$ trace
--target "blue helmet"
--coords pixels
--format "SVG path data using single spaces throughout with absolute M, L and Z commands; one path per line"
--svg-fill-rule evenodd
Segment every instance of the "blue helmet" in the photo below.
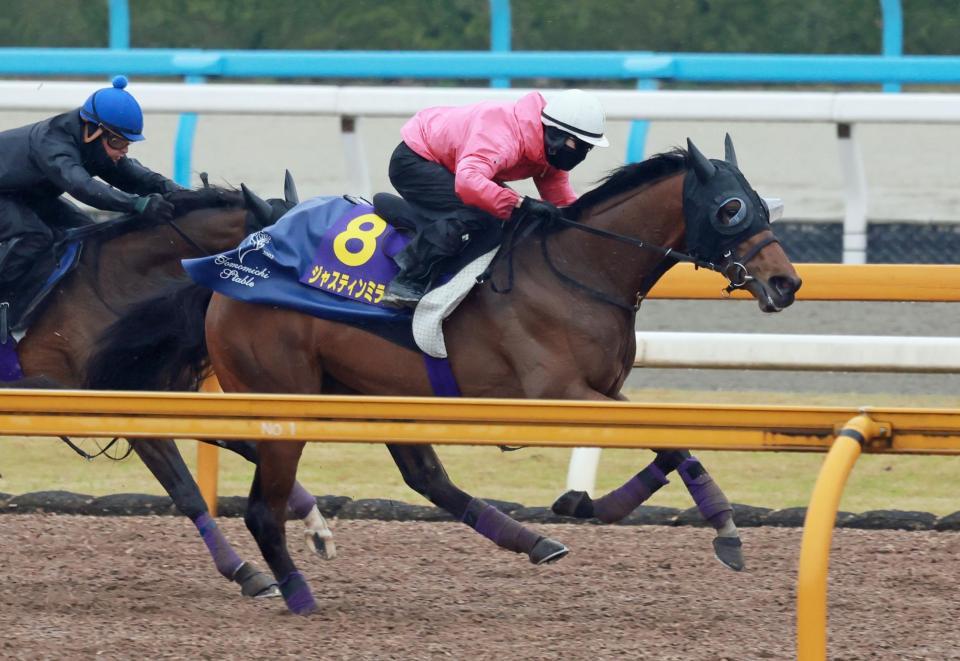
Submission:
M 144 140 L 142 133 L 143 125 L 143 116 L 141 108 L 133 96 L 124 89 L 129 81 L 122 75 L 117 75 L 112 82 L 112 87 L 101 89 L 92 94 L 84 103 L 80 110 L 81 117 L 85 120 L 103 126 L 133 142 Z

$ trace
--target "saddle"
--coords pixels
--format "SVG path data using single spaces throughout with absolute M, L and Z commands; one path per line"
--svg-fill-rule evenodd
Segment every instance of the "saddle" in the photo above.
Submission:
M 13 282 L 0 284 L 0 344 L 5 344 L 10 334 L 25 331 L 57 283 L 73 270 L 79 262 L 84 241 L 93 236 L 104 237 L 123 233 L 145 223 L 141 217 L 121 217 L 99 223 L 65 230 L 60 233 L 51 249 L 52 259 L 39 261 L 21 278 Z M 14 237 L 0 245 L 0 273 L 4 263 L 16 250 L 21 237 Z
M 79 244 L 73 245 L 61 241 L 54 244 L 51 250 L 52 259 L 37 260 L 22 277 L 17 280 L 0 284 L 0 345 L 7 342 L 10 332 L 23 330 L 57 280 L 70 270 L 79 254 Z M 21 237 L 14 237 L 0 245 L 0 271 L 1 273 L 7 260 L 15 253 Z M 56 272 L 57 278 L 51 278 Z
M 407 202 L 394 195 L 382 193 L 374 196 L 374 205 L 351 196 L 319 197 L 306 200 L 292 209 L 275 224 L 249 236 L 235 249 L 215 256 L 182 261 L 184 268 L 194 281 L 229 297 L 249 302 L 295 309 L 310 315 L 359 327 L 407 348 L 423 350 L 415 340 L 415 319 L 409 310 L 383 307 L 377 304 L 385 286 L 399 270 L 391 258 L 406 245 L 409 235 L 425 222 Z M 438 284 L 445 283 L 468 264 L 497 247 L 481 236 L 471 242 L 463 253 L 445 264 Z M 472 277 L 463 292 L 464 297 L 473 284 Z

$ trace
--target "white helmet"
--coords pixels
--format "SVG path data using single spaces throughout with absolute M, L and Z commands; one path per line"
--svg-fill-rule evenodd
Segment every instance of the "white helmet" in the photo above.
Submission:
M 610 144 L 604 136 L 605 124 L 605 113 L 599 101 L 594 95 L 579 89 L 571 89 L 551 96 L 541 114 L 542 123 L 547 126 L 554 126 L 573 135 L 591 145 L 605 147 Z

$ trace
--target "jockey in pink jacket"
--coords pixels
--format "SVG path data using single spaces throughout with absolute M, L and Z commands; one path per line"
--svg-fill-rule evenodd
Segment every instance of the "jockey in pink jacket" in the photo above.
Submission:
M 558 207 L 572 204 L 578 198 L 570 185 L 568 171 L 580 163 L 594 146 L 607 146 L 604 111 L 595 96 L 577 89 L 556 93 L 548 101 L 538 92 L 529 93 L 515 102 L 483 102 L 467 106 L 428 108 L 418 113 L 400 129 L 403 140 L 393 153 L 389 167 L 390 180 L 398 192 L 427 221 L 408 246 L 394 257 L 402 270 L 388 286 L 382 302 L 397 306 L 415 306 L 427 289 L 443 260 L 460 254 L 471 239 L 483 234 L 498 244 L 503 222 L 525 214 L 549 223 L 561 213 Z M 543 200 L 520 196 L 504 183 L 531 178 Z

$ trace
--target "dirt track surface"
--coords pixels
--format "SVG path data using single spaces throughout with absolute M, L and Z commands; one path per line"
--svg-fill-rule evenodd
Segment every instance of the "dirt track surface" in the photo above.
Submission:
M 95 518 L 54 515 L 0 516 L 0 658 L 315 658 L 330 659 L 499 658 L 522 659 L 789 659 L 795 656 L 795 585 L 800 529 L 743 529 L 749 569 L 737 575 L 713 560 L 709 530 L 694 528 L 569 526 L 539 527 L 572 547 L 572 554 L 554 566 L 534 567 L 523 557 L 498 550 L 459 523 L 334 522 L 341 556 L 331 562 L 311 558 L 301 546 L 299 522 L 288 526 L 296 560 L 310 581 L 322 610 L 308 619 L 287 614 L 280 600 L 244 600 L 234 585 L 218 577 L 192 525 L 182 517 Z M 956 577 L 960 571 L 960 535 L 954 533 L 839 530 L 835 532 L 831 566 L 831 659 L 960 659 L 960 635 L 956 623 Z M 244 558 L 256 558 L 255 549 L 240 520 L 219 521 Z

